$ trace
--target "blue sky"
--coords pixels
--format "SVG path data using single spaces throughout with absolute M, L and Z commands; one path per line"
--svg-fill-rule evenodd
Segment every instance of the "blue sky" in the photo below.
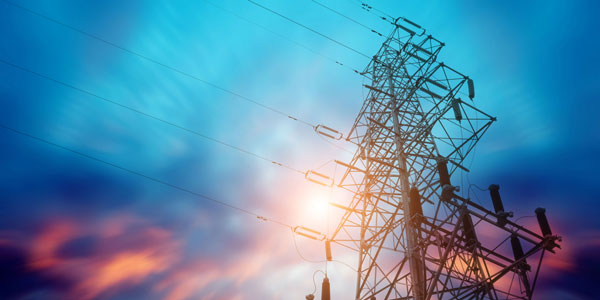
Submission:
M 177 294 L 194 298 L 282 299 L 291 293 L 300 297 L 312 291 L 312 273 L 323 265 L 306 263 L 297 256 L 289 231 L 177 191 L 2 129 L 0 188 L 3 192 L 0 233 L 2 263 L 17 270 L 10 288 L 3 284 L 3 296 L 28 295 L 27 299 L 73 297 L 116 299 L 176 299 Z M 540 298 L 551 293 L 563 299 L 592 299 L 589 286 L 599 265 L 600 223 L 597 219 L 600 140 L 598 57 L 597 4 L 592 1 L 499 1 L 372 1 L 371 5 L 394 16 L 404 16 L 422 25 L 430 33 L 446 44 L 438 59 L 475 79 L 477 106 L 498 118 L 476 149 L 469 180 L 480 185 L 501 184 L 504 202 L 519 216 L 529 216 L 537 206 L 547 207 L 551 224 L 565 239 L 565 249 L 552 263 L 540 288 Z M 214 3 L 182 1 L 18 1 L 22 6 L 307 121 L 348 131 L 364 99 L 363 79 L 350 69 L 362 70 L 369 60 L 243 0 Z M 1 120 L 2 124 L 134 170 L 292 224 L 305 224 L 327 231 L 324 220 L 308 213 L 309 198 L 326 194 L 297 174 L 149 118 L 0 62 Z M 178 73 L 0 1 L 0 59 L 303 170 L 314 168 L 332 159 L 348 159 L 348 155 L 323 140 L 308 127 Z M 264 1 L 264 4 L 365 54 L 375 54 L 383 39 L 309 1 Z M 99 282 L 80 280 L 126 255 L 146 267 L 127 279 Z M 325 3 L 386 35 L 392 28 L 350 1 L 336 0 Z M 341 283 L 352 282 L 352 273 L 337 265 L 338 278 L 332 277 L 332 292 L 340 298 L 347 294 Z M 319 261 L 321 246 L 298 240 L 300 248 Z M 340 67 L 331 60 L 341 61 L 350 68 Z

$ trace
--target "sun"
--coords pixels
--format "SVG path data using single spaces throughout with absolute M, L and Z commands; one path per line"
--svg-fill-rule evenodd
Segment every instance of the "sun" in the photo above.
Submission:
M 327 216 L 329 204 L 329 199 L 330 198 L 325 195 L 315 195 L 310 198 L 309 203 L 309 213 L 315 217 L 319 219 L 326 218 Z
M 309 189 L 305 189 L 300 192 L 298 196 L 298 211 L 295 212 L 301 220 L 301 224 L 314 228 L 312 229 L 320 230 L 327 224 L 328 214 L 332 212 L 329 206 L 331 191 L 324 189 L 311 188 Z

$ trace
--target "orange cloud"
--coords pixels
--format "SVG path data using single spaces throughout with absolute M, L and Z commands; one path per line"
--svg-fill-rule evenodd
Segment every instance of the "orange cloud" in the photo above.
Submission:
M 173 257 L 164 251 L 156 249 L 146 249 L 146 250 L 117 253 L 117 254 L 109 258 L 104 262 L 98 263 L 96 271 L 92 273 L 79 284 L 74 293 L 81 299 L 91 299 L 96 297 L 100 294 L 114 287 L 125 284 L 135 284 L 140 282 L 151 275 L 166 270 L 173 261 Z
M 181 300 L 190 298 L 193 295 L 201 291 L 209 284 L 217 280 L 221 277 L 221 273 L 218 268 L 199 262 L 190 267 L 178 270 L 157 285 L 155 289 L 159 291 L 168 290 L 164 300 Z
M 241 285 L 255 278 L 263 270 L 272 268 L 273 260 L 290 250 L 277 239 L 265 239 L 248 246 L 241 255 L 234 258 L 214 260 L 210 257 L 201 257 L 192 262 L 175 268 L 160 282 L 153 288 L 158 292 L 165 292 L 164 300 L 205 299 L 245 299 L 242 295 L 235 294 L 241 289 Z M 226 284 L 228 288 L 224 290 L 217 286 L 218 282 Z
M 556 254 L 548 253 L 544 260 L 544 267 L 549 267 L 559 272 L 569 271 L 573 271 L 577 269 L 576 258 L 577 254 L 581 249 L 590 248 L 596 249 L 600 247 L 600 232 L 588 232 L 586 233 L 582 233 L 578 236 L 564 239 L 560 243 L 562 249 L 556 249 Z
M 73 286 L 64 297 L 68 299 L 90 299 L 97 298 L 115 291 L 120 287 L 139 284 L 151 276 L 165 271 L 178 261 L 181 243 L 173 237 L 169 231 L 152 225 L 140 218 L 129 216 L 114 216 L 103 220 L 82 224 L 71 221 L 54 222 L 47 226 L 38 236 L 34 237 L 29 246 L 30 254 L 28 264 L 29 268 L 38 269 L 43 268 L 45 272 L 74 282 Z M 85 257 L 64 257 L 58 254 L 60 249 L 72 240 L 84 236 L 91 236 L 97 239 L 92 253 Z
M 76 226 L 69 222 L 62 221 L 53 223 L 43 230 L 41 234 L 33 239 L 30 249 L 30 260 L 28 265 L 32 268 L 36 269 L 47 268 L 54 266 L 61 263 L 61 259 L 56 256 L 56 252 L 60 246 L 74 237 L 78 234 L 78 230 Z

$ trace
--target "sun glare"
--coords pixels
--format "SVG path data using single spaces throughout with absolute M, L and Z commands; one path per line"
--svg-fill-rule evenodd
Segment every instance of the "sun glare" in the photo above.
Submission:
M 328 208 L 328 197 L 325 197 L 319 196 L 312 199 L 311 207 L 315 215 L 319 217 L 325 217 L 327 216 Z
M 328 193 L 324 192 L 311 191 L 305 195 L 305 204 L 303 210 L 303 214 L 306 221 L 313 224 L 317 225 L 323 225 L 327 217 L 329 204 L 329 197 Z

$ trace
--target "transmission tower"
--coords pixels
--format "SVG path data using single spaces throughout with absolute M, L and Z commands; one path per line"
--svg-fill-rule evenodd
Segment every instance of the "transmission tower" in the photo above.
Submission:
M 444 44 L 425 32 L 420 26 L 404 18 L 394 21 L 395 27 L 376 55 L 371 60 L 363 74 L 373 81 L 366 86 L 368 93 L 347 139 L 359 147 L 350 162 L 335 162 L 345 167 L 345 172 L 338 185 L 354 193 L 349 203 L 332 204 L 344 210 L 343 217 L 328 241 L 356 251 L 358 255 L 356 283 L 356 299 L 531 299 L 544 253 L 558 247 L 559 237 L 552 234 L 542 208 L 536 211 L 542 235 L 511 221 L 512 213 L 504 211 L 498 185 L 491 185 L 489 189 L 494 211 L 468 198 L 458 179 L 461 170 L 469 172 L 464 160 L 496 119 L 475 107 L 473 100 L 475 92 L 472 80 L 436 59 Z M 526 260 L 539 261 L 533 270 Z

